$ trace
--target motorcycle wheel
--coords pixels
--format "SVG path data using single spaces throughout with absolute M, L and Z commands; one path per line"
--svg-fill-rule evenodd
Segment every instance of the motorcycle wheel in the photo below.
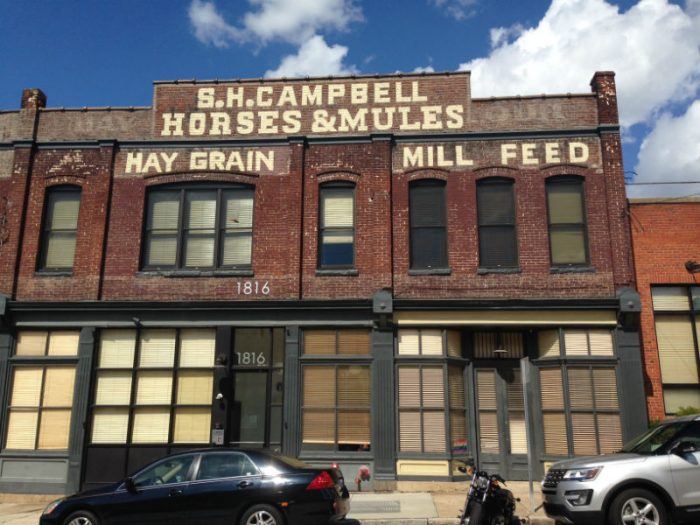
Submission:
M 474 503 L 471 507 L 469 514 L 468 520 L 466 523 L 469 525 L 482 525 L 482 521 L 483 507 L 481 503 Z

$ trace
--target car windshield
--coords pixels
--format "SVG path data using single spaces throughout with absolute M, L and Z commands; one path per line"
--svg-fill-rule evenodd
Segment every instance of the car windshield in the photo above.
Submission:
M 626 444 L 620 452 L 648 455 L 653 454 L 687 424 L 683 422 L 678 422 L 656 427 L 650 430 Z

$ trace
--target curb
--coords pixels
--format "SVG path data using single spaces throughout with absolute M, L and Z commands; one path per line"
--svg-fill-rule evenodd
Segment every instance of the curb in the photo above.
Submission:
M 459 518 L 432 518 L 410 519 L 400 519 L 379 519 L 359 520 L 360 525 L 459 525 Z M 555 521 L 547 517 L 535 516 L 528 518 L 524 518 L 523 521 L 526 525 L 554 525 Z

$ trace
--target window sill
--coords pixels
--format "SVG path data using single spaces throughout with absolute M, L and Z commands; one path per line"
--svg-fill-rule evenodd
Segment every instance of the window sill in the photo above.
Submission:
M 416 276 L 439 275 L 451 275 L 452 271 L 451 268 L 434 268 L 430 269 L 408 269 L 408 276 Z
M 550 269 L 550 273 L 554 274 L 575 273 L 595 273 L 596 269 L 591 266 L 551 266 Z
M 353 268 L 341 269 L 333 269 L 328 268 L 324 269 L 316 269 L 316 276 L 359 276 L 359 271 Z
M 516 274 L 522 271 L 520 267 L 499 267 L 491 268 L 485 267 L 481 267 L 477 269 L 477 274 L 481 275 L 494 274 Z
M 73 270 L 39 270 L 34 273 L 35 277 L 73 277 Z
M 252 269 L 232 269 L 230 270 L 146 270 L 137 272 L 137 276 L 151 277 L 158 276 L 172 278 L 210 277 L 253 277 L 254 273 Z

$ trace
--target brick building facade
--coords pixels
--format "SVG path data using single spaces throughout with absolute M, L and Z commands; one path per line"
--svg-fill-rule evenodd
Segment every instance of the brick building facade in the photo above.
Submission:
M 692 264 L 700 260 L 700 200 L 696 197 L 671 199 L 632 199 L 630 204 L 631 224 L 637 283 L 642 303 L 641 328 L 646 396 L 650 420 L 659 420 L 674 414 L 682 407 L 700 408 L 700 382 L 698 376 L 700 325 L 700 268 Z
M 156 82 L 153 108 L 49 108 L 41 90 L 24 90 L 20 111 L 0 111 L 0 284 L 3 311 L 0 339 L 1 415 L 0 490 L 61 491 L 108 482 L 165 453 L 210 443 L 268 447 L 315 463 L 339 462 L 350 472 L 369 464 L 375 481 L 455 477 L 454 459 L 468 454 L 511 479 L 522 479 L 558 458 L 611 450 L 646 427 L 646 413 L 637 402 L 643 391 L 638 328 L 639 303 L 634 284 L 613 72 L 594 75 L 590 94 L 471 99 L 469 73 L 326 79 Z

